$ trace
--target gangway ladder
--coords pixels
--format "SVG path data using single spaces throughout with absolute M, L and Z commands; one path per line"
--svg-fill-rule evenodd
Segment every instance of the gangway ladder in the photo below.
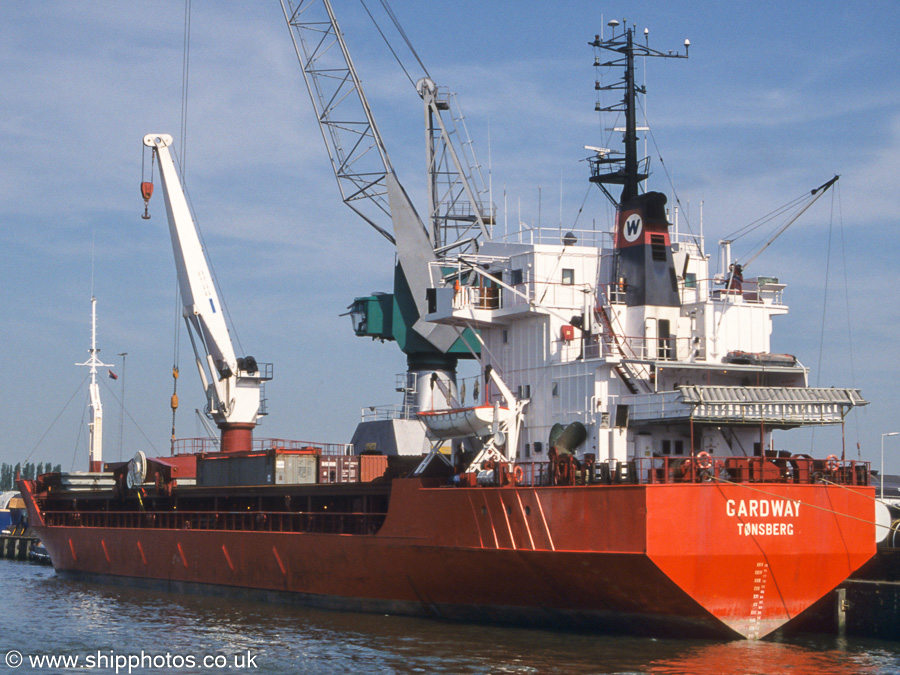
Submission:
M 614 329 L 610 318 L 603 303 L 599 301 L 595 307 L 595 314 L 604 328 L 603 337 L 604 341 L 611 351 L 622 357 L 627 358 L 621 339 Z M 641 393 L 641 389 L 648 389 L 644 382 L 626 361 L 620 361 L 614 364 L 614 369 L 628 389 L 632 395 Z M 645 386 L 639 386 L 639 382 Z

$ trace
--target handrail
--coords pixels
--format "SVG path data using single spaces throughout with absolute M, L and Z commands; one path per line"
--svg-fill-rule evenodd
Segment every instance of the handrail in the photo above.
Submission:
M 273 449 L 302 450 L 313 449 L 318 450 L 320 455 L 346 455 L 351 453 L 353 445 L 338 443 L 327 443 L 275 438 L 252 438 L 252 452 L 261 452 Z M 206 437 L 176 439 L 174 446 L 176 455 L 188 455 L 218 452 L 218 440 Z
M 384 521 L 387 513 L 375 512 L 288 512 L 254 511 L 44 511 L 43 515 L 45 524 L 52 527 L 79 527 L 131 529 L 207 530 L 302 533 L 311 532 L 345 534 L 374 534 Z
M 734 483 L 813 484 L 828 482 L 850 486 L 867 486 L 871 484 L 869 462 L 850 460 L 842 461 L 832 455 L 825 459 L 820 459 L 802 456 L 772 456 L 758 457 L 714 456 L 701 452 L 694 457 L 667 456 L 635 459 L 625 462 L 619 461 L 577 462 L 577 485 L 705 483 L 721 479 Z M 517 485 L 525 486 L 551 485 L 553 472 L 550 461 L 517 461 L 514 466 L 522 468 L 522 476 Z
M 870 484 L 870 463 L 854 460 L 843 461 L 832 455 L 825 459 L 800 456 L 753 456 L 749 457 L 715 456 L 700 451 L 695 457 L 674 457 L 670 456 L 633 459 L 638 480 L 645 483 L 660 483 L 711 482 L 720 478 L 735 483 L 806 484 L 822 483 L 825 479 L 838 485 L 865 486 Z

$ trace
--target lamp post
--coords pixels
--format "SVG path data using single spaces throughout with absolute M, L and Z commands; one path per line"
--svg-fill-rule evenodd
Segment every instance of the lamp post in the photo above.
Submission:
M 881 473 L 880 498 L 883 502 L 884 496 L 884 441 L 885 437 L 890 436 L 895 436 L 900 435 L 900 432 L 889 432 L 881 435 Z

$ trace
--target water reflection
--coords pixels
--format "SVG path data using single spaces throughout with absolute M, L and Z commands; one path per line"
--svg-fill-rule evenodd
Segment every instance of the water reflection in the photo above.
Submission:
M 817 649 L 801 645 L 764 641 L 755 642 L 745 641 L 692 646 L 674 658 L 656 659 L 647 664 L 645 672 L 656 674 L 670 674 L 719 675 L 724 672 L 736 675 L 778 675 L 782 674 L 799 675 L 827 673 L 831 675 L 854 675 L 882 673 L 895 673 L 900 663 L 895 655 L 847 651 L 847 640 L 832 639 L 831 648 Z M 844 643 L 844 649 L 836 648 L 840 642 Z
M 285 605 L 67 581 L 45 568 L 0 560 L 0 587 L 4 588 L 8 606 L 22 611 L 0 613 L 0 632 L 8 646 L 29 653 L 85 654 L 105 651 L 120 654 L 146 653 L 215 654 L 256 653 L 257 673 L 336 673 L 366 671 L 385 673 L 591 673 L 714 674 L 894 673 L 900 670 L 900 643 L 819 636 L 794 637 L 784 642 L 716 642 L 617 637 L 448 623 L 391 616 L 328 612 Z M 22 612 L 41 620 L 23 620 Z

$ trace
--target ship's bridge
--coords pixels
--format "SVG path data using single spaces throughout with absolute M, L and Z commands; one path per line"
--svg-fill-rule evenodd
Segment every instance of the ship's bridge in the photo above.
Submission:
M 612 249 L 594 246 L 584 242 L 599 243 L 600 236 L 580 238 L 570 231 L 560 239 L 557 232 L 556 243 L 510 242 L 488 242 L 479 254 L 465 254 L 451 260 L 446 259 L 432 263 L 432 277 L 442 279 L 443 286 L 428 290 L 428 313 L 424 319 L 434 323 L 482 328 L 510 323 L 538 315 L 571 316 L 572 312 L 588 313 L 593 305 L 599 266 L 603 257 L 612 255 Z M 542 241 L 534 230 L 532 239 Z

